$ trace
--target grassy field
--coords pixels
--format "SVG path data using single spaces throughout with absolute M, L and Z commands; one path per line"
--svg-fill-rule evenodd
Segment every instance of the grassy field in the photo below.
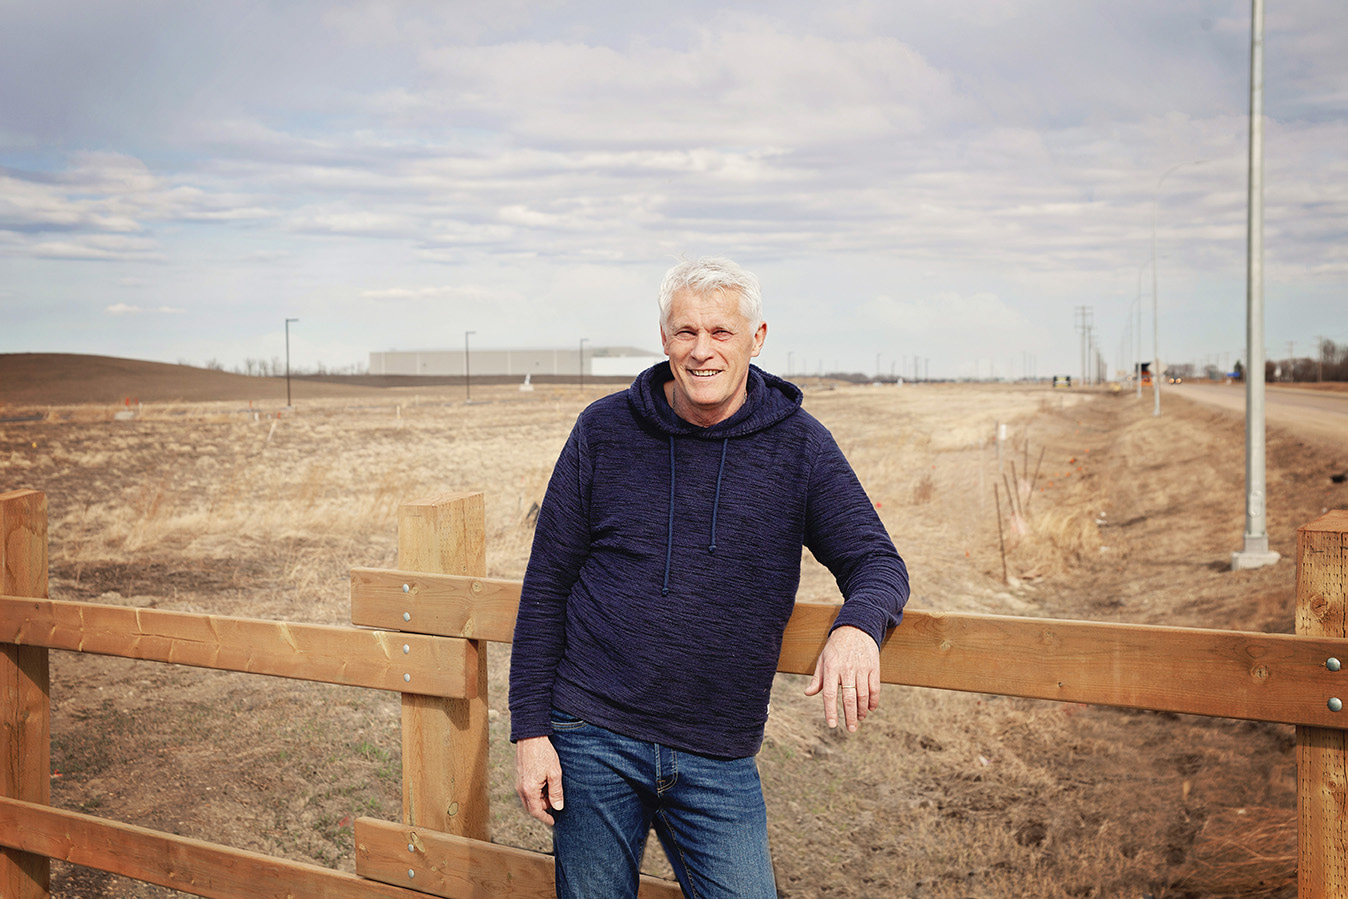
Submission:
M 881 709 L 854 735 L 827 730 L 802 677 L 781 675 L 761 760 L 783 897 L 1150 896 L 1295 895 L 1295 770 L 1291 728 L 893 687 L 884 690 Z M 50 496 L 52 598 L 318 622 L 348 621 L 348 569 L 394 564 L 398 503 L 458 489 L 486 493 L 489 575 L 518 578 L 526 565 L 532 512 L 571 424 L 585 403 L 612 387 L 547 386 L 526 394 L 512 387 L 474 385 L 472 405 L 454 388 L 358 389 L 345 396 L 299 396 L 292 411 L 274 398 L 147 403 L 126 419 L 126 404 L 4 404 L 0 426 L 0 488 L 37 487 Z M 1223 564 L 1242 531 L 1240 420 L 1175 399 L 1159 420 L 1129 396 L 1006 385 L 839 386 L 807 385 L 806 407 L 829 426 L 856 468 L 913 574 L 912 607 L 1290 631 L 1294 575 L 1290 564 L 1233 574 Z M 53 792 L 56 805 L 349 870 L 355 816 L 400 817 L 398 705 L 394 695 L 57 652 L 53 658 Z M 1290 555 L 1296 526 L 1348 501 L 1348 488 L 1328 476 L 1348 467 L 1348 452 L 1270 434 L 1270 527 L 1274 548 Z M 491 653 L 493 834 L 496 841 L 544 850 L 548 833 L 516 808 L 502 650 Z M 56 867 L 56 896 L 168 896 L 168 892 L 72 867 Z M 835 601 L 831 576 L 806 555 L 800 598 Z M 656 874 L 668 870 L 654 847 L 647 862 Z

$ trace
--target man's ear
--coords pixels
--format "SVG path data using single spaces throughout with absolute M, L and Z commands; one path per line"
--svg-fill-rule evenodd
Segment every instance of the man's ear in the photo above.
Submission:
M 757 357 L 760 353 L 765 341 L 767 330 L 767 324 L 764 320 L 759 326 L 754 335 L 754 345 L 752 353 L 752 357 Z

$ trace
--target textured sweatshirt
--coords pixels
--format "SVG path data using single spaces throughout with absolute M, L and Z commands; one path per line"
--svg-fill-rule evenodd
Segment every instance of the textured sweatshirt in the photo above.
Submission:
M 796 598 L 803 545 L 833 573 L 845 600 L 835 624 L 856 626 L 880 642 L 886 629 L 898 623 L 909 591 L 906 568 L 853 471 L 827 429 L 801 407 L 802 393 L 796 386 L 751 366 L 746 401 L 733 416 L 706 429 L 677 417 L 665 397 L 663 385 L 673 377 L 666 362 L 642 373 L 627 391 L 602 398 L 582 411 L 562 451 L 540 509 L 514 636 L 510 677 L 511 740 L 549 734 L 552 706 L 623 735 L 719 758 L 753 756 L 761 744 L 783 632 Z

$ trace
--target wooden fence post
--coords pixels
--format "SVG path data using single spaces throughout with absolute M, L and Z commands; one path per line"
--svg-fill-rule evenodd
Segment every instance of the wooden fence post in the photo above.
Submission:
M 1348 895 L 1348 730 L 1298 726 L 1296 730 L 1298 778 L 1299 853 L 1298 862 L 1298 896 L 1302 899 L 1318 899 Z M 1348 510 L 1327 513 L 1298 529 L 1296 587 L 1296 633 L 1303 635 L 1343 638 L 1348 635 Z M 1331 695 L 1345 703 L 1343 713 L 1348 727 L 1348 667 L 1329 672 Z
M 49 651 L 44 648 L 0 643 L 0 792 L 3 796 L 41 804 L 50 805 L 50 706 Z M 45 494 L 29 489 L 0 494 L 0 594 L 47 598 L 48 577 L 47 534 L 47 506 Z M 50 863 L 47 857 L 5 848 L 0 855 L 0 896 L 18 899 L 46 899 L 50 894 Z
M 480 840 L 489 840 L 487 659 L 485 643 L 469 641 L 476 651 L 478 692 L 474 698 L 458 700 L 403 693 L 402 706 L 404 819 L 407 824 Z M 483 493 L 455 493 L 403 504 L 399 510 L 398 541 L 398 568 L 408 571 L 485 577 L 485 516 Z M 414 616 L 408 628 L 415 631 L 415 595 L 409 601 L 409 613 Z

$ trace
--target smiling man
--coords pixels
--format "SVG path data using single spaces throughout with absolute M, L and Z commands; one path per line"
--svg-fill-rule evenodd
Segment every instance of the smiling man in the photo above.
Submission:
M 517 748 L 517 790 L 528 813 L 553 826 L 558 897 L 635 897 L 646 836 L 653 825 L 687 897 L 705 899 L 772 899 L 776 896 L 762 792 L 754 757 L 761 744 L 783 631 L 793 608 L 803 545 L 836 576 L 844 601 L 805 693 L 822 695 L 826 723 L 854 729 L 879 704 L 879 642 L 899 620 L 908 592 L 907 570 L 851 468 L 828 431 L 803 408 L 800 388 L 751 365 L 767 338 L 758 280 L 729 260 L 713 257 L 679 264 L 669 271 L 660 289 L 661 339 L 668 360 L 642 373 L 627 391 L 602 398 L 582 412 L 557 462 L 541 508 L 516 624 L 510 676 L 511 737 Z

